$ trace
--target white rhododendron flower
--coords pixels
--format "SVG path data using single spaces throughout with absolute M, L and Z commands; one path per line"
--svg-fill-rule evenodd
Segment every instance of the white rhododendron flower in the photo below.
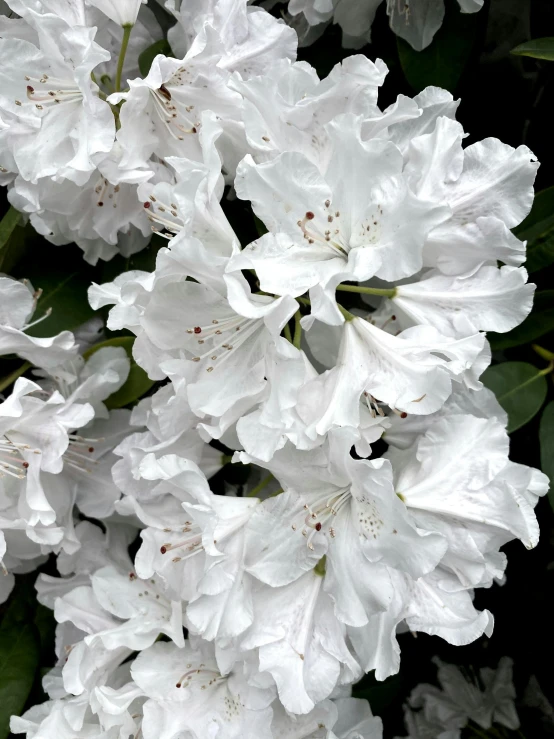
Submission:
M 298 40 L 308 43 L 336 22 L 347 46 L 360 49 L 367 40 L 380 0 L 289 0 L 288 13 L 239 0 L 0 0 L 0 179 L 11 207 L 2 223 L 0 269 L 11 270 L 11 234 L 29 249 L 29 274 L 39 288 L 42 264 L 56 330 L 36 329 L 44 300 L 28 281 L 0 275 L 0 453 L 0 601 L 6 602 L 19 577 L 38 570 L 37 599 L 56 618 L 55 665 L 43 678 L 47 701 L 11 718 L 11 731 L 40 739 L 383 739 L 382 722 L 352 688 L 368 672 L 379 682 L 399 672 L 404 631 L 421 632 L 458 647 L 492 634 L 496 609 L 474 592 L 505 582 L 507 560 L 504 546 L 517 538 L 530 550 L 540 538 L 535 507 L 550 485 L 544 473 L 509 459 L 511 418 L 484 384 L 498 338 L 519 326 L 532 311 L 535 268 L 515 230 L 530 214 L 538 162 L 526 145 L 513 148 L 492 137 L 467 144 L 453 95 L 437 86 L 381 104 L 387 66 L 358 53 L 344 57 L 323 77 L 306 61 L 296 61 Z M 410 697 L 405 720 L 412 739 L 458 739 L 465 726 L 518 728 L 510 660 L 470 684 L 457 668 L 439 663 L 440 689 L 421 684 Z M 389 0 L 383 7 L 394 31 L 418 50 L 428 46 L 443 21 L 443 0 Z M 73 244 L 84 273 L 56 263 L 55 248 Z M 73 304 L 84 275 L 93 317 Z M 33 227 L 49 259 L 34 264 Z M 553 362 L 519 387 L 540 387 Z M 458 0 L 462 13 L 477 12 L 482 0 Z M 21 254 L 13 274 L 26 274 Z
M 101 11 L 109 18 L 121 26 L 131 26 L 135 24 L 142 3 L 146 2 L 146 0 L 87 0 L 91 5 L 97 8 Z
M 516 693 L 513 681 L 512 659 L 503 656 L 496 669 L 480 668 L 478 680 L 472 681 L 456 665 L 446 664 L 437 659 L 433 660 L 438 666 L 437 680 L 442 688 L 423 683 L 416 686 L 409 698 L 408 704 L 405 708 L 405 724 L 409 733 L 407 739 L 418 739 L 427 732 L 434 732 L 433 736 L 457 739 L 461 736 L 461 731 L 471 722 L 484 729 L 490 729 L 494 724 L 512 730 L 517 730 L 520 725 L 515 704 Z
M 310 26 L 318 26 L 332 20 L 341 27 L 343 35 L 343 45 L 352 48 L 358 48 L 371 39 L 371 28 L 377 11 L 383 0 L 326 0 L 318 2 L 314 0 L 289 0 L 288 11 L 294 17 L 301 14 Z M 385 0 L 391 28 L 396 34 L 407 41 L 415 49 L 420 51 L 429 45 L 442 24 L 445 12 L 444 0 Z M 475 13 L 483 7 L 484 0 L 457 0 L 462 13 Z
M 22 178 L 33 183 L 46 176 L 68 179 L 77 184 L 85 184 L 95 167 L 94 159 L 109 152 L 112 148 L 115 132 L 113 115 L 108 104 L 99 97 L 97 85 L 93 82 L 91 74 L 97 65 L 110 59 L 109 54 L 94 41 L 95 29 L 71 24 L 50 13 L 40 14 L 29 8 L 25 20 L 34 31 L 35 40 L 30 41 L 25 38 L 5 38 L 0 41 L 0 57 L 2 61 L 0 79 L 2 90 L 0 113 L 15 117 L 4 137 L 3 144 Z

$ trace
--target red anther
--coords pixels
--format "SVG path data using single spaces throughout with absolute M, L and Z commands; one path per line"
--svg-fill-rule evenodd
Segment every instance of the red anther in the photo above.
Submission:
M 160 549 L 161 554 L 165 554 L 167 552 L 167 548 L 164 546 L 163 545 Z
M 130 580 L 132 580 L 136 579 L 136 574 L 132 572 L 129 575 Z
M 320 531 L 322 527 L 322 525 L 319 521 L 315 526 L 316 531 Z
M 89 453 L 93 453 L 94 451 L 94 447 L 89 447 L 88 450 Z
M 149 201 L 145 201 L 147 202 L 144 202 L 143 206 L 145 209 L 149 209 L 151 206 L 151 202 Z
M 100 200 L 97 204 L 98 207 L 103 207 L 104 203 L 101 201 Z
M 26 470 L 29 466 L 29 463 L 25 461 L 25 462 L 22 463 L 22 465 Z
M 313 212 L 309 211 L 305 214 L 306 219 L 310 220 L 314 219 L 315 216 Z
M 35 92 L 34 88 L 32 86 L 28 85 L 27 88 L 27 92 L 32 94 L 33 93 Z
M 193 134 L 197 133 L 197 129 L 196 127 L 192 127 L 191 131 L 192 131 Z
M 409 415 L 406 412 L 402 412 L 400 415 L 401 418 L 403 419 L 407 417 Z
M 195 327 L 194 329 L 194 333 L 196 334 L 200 334 L 202 330 L 201 327 Z
M 181 683 L 179 682 L 177 683 L 176 683 L 175 687 L 177 688 L 181 688 Z

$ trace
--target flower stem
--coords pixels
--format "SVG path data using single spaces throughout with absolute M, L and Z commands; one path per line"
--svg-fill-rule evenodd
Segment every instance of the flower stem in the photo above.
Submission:
M 292 337 L 289 325 L 287 323 L 284 328 L 284 335 L 287 340 L 291 343 L 293 343 Z
M 20 366 L 20 367 L 4 378 L 0 379 L 0 392 L 2 392 L 13 383 L 22 375 L 32 366 L 30 362 L 26 362 Z
M 357 285 L 349 285 L 339 284 L 335 290 L 349 292 L 372 295 L 394 298 L 397 293 L 397 289 L 393 288 L 389 289 L 365 287 Z
M 255 497 L 270 483 L 272 479 L 275 479 L 271 473 L 269 475 L 262 479 L 260 483 L 255 487 L 247 493 L 247 497 Z
M 540 356 L 544 359 L 550 362 L 554 360 L 554 353 L 537 344 L 532 344 L 532 349 Z
M 351 321 L 356 317 L 337 302 L 337 306 L 339 310 L 342 314 L 346 321 Z
M 129 42 L 129 41 L 133 26 L 131 25 L 125 25 L 123 28 L 123 37 L 117 67 L 115 83 L 115 91 L 118 92 L 121 90 L 121 81 L 124 63 Z
M 299 350 L 301 346 L 302 328 L 301 323 L 300 324 L 301 314 L 298 310 L 294 317 L 295 319 L 295 329 L 294 334 L 293 345 Z

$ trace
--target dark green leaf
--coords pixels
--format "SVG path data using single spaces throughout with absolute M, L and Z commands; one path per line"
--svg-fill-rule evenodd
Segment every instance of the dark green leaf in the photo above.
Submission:
M 0 222 L 0 251 L 7 245 L 14 231 L 20 222 L 21 214 L 11 206 Z
M 63 330 L 73 330 L 92 317 L 94 313 L 88 302 L 87 292 L 91 281 L 86 275 L 86 270 L 76 271 L 69 274 L 62 272 L 59 265 L 58 270 L 53 269 L 42 274 L 28 275 L 34 289 L 42 289 L 42 294 L 38 302 L 35 317 L 38 318 L 51 308 L 51 313 L 48 317 L 28 330 L 28 334 L 39 337 L 46 337 L 54 335 Z M 48 248 L 55 249 L 48 244 Z
M 483 374 L 481 378 L 485 386 L 494 392 L 500 404 L 508 414 L 508 432 L 511 433 L 528 423 L 538 412 L 543 404 L 547 393 L 547 383 L 543 372 L 532 365 L 524 362 L 506 362 L 488 368 Z
M 554 402 L 550 402 L 545 408 L 540 421 L 539 437 L 540 445 L 541 469 L 550 478 L 550 488 L 548 493 L 549 501 L 554 510 Z
M 142 397 L 154 385 L 154 381 L 150 379 L 144 370 L 135 363 L 132 353 L 132 349 L 135 337 L 116 337 L 95 345 L 85 352 L 84 357 L 87 358 L 100 349 L 104 347 L 113 346 L 120 346 L 124 348 L 131 361 L 131 366 L 128 378 L 124 385 L 116 392 L 109 397 L 105 402 L 106 406 L 110 409 L 123 407 L 134 403 Z
M 421 51 L 416 51 L 403 39 L 397 36 L 397 44 L 400 63 L 406 79 L 415 91 L 419 92 L 429 85 L 439 86 L 453 92 L 467 64 L 480 35 L 480 26 L 483 21 L 478 14 L 462 14 L 454 4 L 449 4 L 443 24 L 428 47 Z
M 530 241 L 542 235 L 554 226 L 554 186 L 553 186 L 538 192 L 535 196 L 531 210 L 522 223 L 512 230 L 521 240 L 526 240 Z
M 28 622 L 28 605 L 26 597 L 16 590 L 0 626 L 0 739 L 5 739 L 9 733 L 9 721 L 12 714 L 19 715 L 23 709 L 32 688 L 39 665 L 40 652 L 38 635 L 32 621 Z
M 509 332 L 502 334 L 492 332 L 487 335 L 493 350 L 502 350 L 534 341 L 540 337 L 554 330 L 554 290 L 547 290 L 536 293 L 532 313 L 518 326 Z
M 353 689 L 353 696 L 357 698 L 368 699 L 372 712 L 376 715 L 382 715 L 388 708 L 402 697 L 405 693 L 405 687 L 399 673 L 382 681 L 377 681 L 372 672 L 363 678 Z
M 150 46 L 141 53 L 138 60 L 140 73 L 144 77 L 148 76 L 153 60 L 157 55 L 162 54 L 165 56 L 172 57 L 173 53 L 171 48 L 167 40 L 161 39 Z
M 554 262 L 554 187 L 550 187 L 536 194 L 532 208 L 529 214 L 523 222 L 512 231 L 522 240 L 527 240 L 527 258 L 525 264 L 526 269 L 531 273 L 548 266 Z
M 530 274 L 548 266 L 554 262 L 554 226 L 540 236 L 527 244 L 527 258 L 524 265 Z
M 526 56 L 545 60 L 554 61 L 554 37 L 546 37 L 544 38 L 535 39 L 521 44 L 511 51 L 512 54 Z

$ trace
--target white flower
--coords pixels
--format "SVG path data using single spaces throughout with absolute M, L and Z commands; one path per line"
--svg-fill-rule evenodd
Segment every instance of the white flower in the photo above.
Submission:
M 494 578 L 501 578 L 506 564 L 506 556 L 498 550 L 507 542 L 517 537 L 530 549 L 538 542 L 538 526 L 533 510 L 540 496 L 548 490 L 548 480 L 540 471 L 508 461 L 508 438 L 503 423 L 493 418 L 478 418 L 468 415 L 449 415 L 435 421 L 423 435 L 409 449 L 401 450 L 390 447 L 386 455 L 391 460 L 395 477 L 395 491 L 400 495 L 418 528 L 442 533 L 448 541 L 448 551 L 442 563 L 459 578 L 461 587 L 489 586 Z
M 355 317 L 344 323 L 339 336 L 340 341 L 336 363 L 330 370 L 312 381 L 312 385 L 319 386 L 320 407 L 299 411 L 313 417 L 316 431 L 322 435 L 332 428 L 346 425 L 357 429 L 360 423 L 360 396 L 371 410 L 379 408 L 374 399 L 404 414 L 425 415 L 439 410 L 452 392 L 453 381 L 463 378 L 465 372 L 477 363 L 485 342 L 483 335 L 475 334 L 462 339 L 454 339 L 444 336 L 431 326 L 417 326 L 393 335 L 362 318 Z M 308 332 L 308 343 L 311 343 L 311 332 Z
M 377 10 L 383 0 L 325 0 L 319 3 L 312 0 L 290 0 L 288 8 L 293 17 L 302 13 L 310 26 L 322 24 L 333 18 L 334 22 L 340 25 L 343 33 L 343 45 L 348 48 L 358 48 L 371 40 L 371 28 Z M 408 41 L 413 48 L 419 51 L 427 47 L 442 24 L 445 12 L 443 0 L 386 0 L 386 8 L 392 30 L 398 35 Z M 458 0 L 462 13 L 474 13 L 482 8 L 484 0 Z
M 0 108 L 18 119 L 18 125 L 11 124 L 9 134 L 4 141 L 22 178 L 34 183 L 43 177 L 54 176 L 61 179 L 66 178 L 77 184 L 85 184 L 95 167 L 95 160 L 111 150 L 115 133 L 114 119 L 109 105 L 98 97 L 98 88 L 91 78 L 91 73 L 98 64 L 109 59 L 109 54 L 94 42 L 95 29 L 81 26 L 71 26 L 60 18 L 50 14 L 41 15 L 29 9 L 25 19 L 37 33 L 37 44 L 23 39 L 3 39 L 0 43 L 2 102 Z
M 54 182 L 48 178 L 43 178 L 35 185 L 18 176 L 9 190 L 9 200 L 18 210 L 29 214 L 31 222 L 35 229 L 49 241 L 57 245 L 75 242 L 84 252 L 85 261 L 95 265 L 99 259 L 108 260 L 118 253 L 129 256 L 145 247 L 150 239 L 151 229 L 143 207 L 137 196 L 137 184 L 151 178 L 155 169 L 156 176 L 167 176 L 164 167 L 153 165 L 148 171 L 121 169 L 121 149 L 117 144 L 83 186 L 77 187 L 69 180 Z
M 313 68 L 303 62 L 292 63 L 287 60 L 280 61 L 267 70 L 263 70 L 263 75 L 245 80 L 235 75 L 228 84 L 243 96 L 243 116 L 247 141 L 256 163 L 266 161 L 285 151 L 294 151 L 302 153 L 316 165 L 326 163 L 331 146 L 324 126 L 339 113 L 351 113 L 371 118 L 381 114 L 377 106 L 378 90 L 384 80 L 388 68 L 379 58 L 374 64 L 363 55 L 349 56 L 334 67 L 325 79 L 320 80 Z
M 349 684 L 362 677 L 362 670 L 350 650 L 346 634 L 346 627 L 335 618 L 332 598 L 324 590 L 324 579 L 321 573 L 311 570 L 287 585 L 279 587 L 269 587 L 259 584 L 253 588 L 253 624 L 239 640 L 241 650 L 256 650 L 261 674 L 269 672 L 276 683 L 280 701 L 287 711 L 297 714 L 307 714 L 316 709 L 318 703 L 330 696 L 338 683 Z
M 443 1 L 429 0 L 409 0 L 405 2 L 398 2 L 398 0 L 387 0 L 387 9 L 390 19 L 390 24 L 393 31 L 410 43 L 413 48 L 419 51 L 427 47 L 442 24 L 445 10 Z M 475 13 L 483 7 L 484 0 L 458 0 L 462 13 Z
M 237 71 L 244 78 L 265 73 L 275 63 L 287 58 L 292 60 L 296 57 L 297 39 L 295 32 L 283 22 L 261 8 L 249 5 L 243 0 L 234 0 L 224 3 L 213 0 L 193 0 L 184 4 L 178 0 L 166 0 L 165 5 L 179 22 L 168 32 L 168 38 L 174 52 L 182 56 L 192 57 L 197 56 L 204 62 L 229 72 Z
M 448 206 L 452 215 L 431 232 L 424 249 L 423 258 L 426 266 L 437 267 L 446 274 L 464 274 L 496 259 L 515 267 L 524 261 L 524 246 L 508 231 L 521 222 L 530 210 L 533 200 L 533 185 L 538 165 L 532 152 L 525 145 L 515 149 L 491 137 L 462 149 L 463 130 L 458 122 L 440 116 L 433 131 L 419 136 L 411 141 L 407 154 L 406 174 L 414 191 L 420 196 Z M 433 167 L 425 166 L 432 160 Z
M 420 684 L 411 692 L 405 718 L 411 737 L 418 737 L 417 733 L 412 732 L 411 728 L 420 724 L 432 724 L 438 731 L 443 730 L 445 736 L 449 736 L 448 732 L 459 732 L 471 721 L 484 729 L 490 729 L 494 722 L 515 731 L 520 725 L 514 702 L 516 696 L 512 675 L 512 660 L 505 657 L 500 660 L 497 670 L 483 667 L 479 672 L 481 685 L 468 679 L 457 666 L 444 663 L 437 658 L 433 660 L 438 666 L 437 678 L 441 688 L 426 684 Z
M 135 24 L 141 6 L 147 0 L 87 0 L 88 3 L 102 11 L 106 16 L 121 26 L 131 26 Z
M 340 323 L 343 319 L 335 304 L 334 289 L 341 280 L 364 281 L 376 275 L 390 281 L 410 276 L 421 268 L 423 245 L 429 232 L 448 216 L 448 210 L 413 195 L 404 178 L 402 153 L 390 142 L 378 138 L 365 142 L 361 138 L 362 118 L 346 115 L 335 119 L 325 127 L 332 146 L 327 166 L 321 171 L 301 154 L 285 152 L 272 161 L 257 165 L 247 157 L 239 167 L 235 184 L 239 197 L 251 200 L 254 210 L 271 232 L 252 244 L 231 260 L 228 271 L 236 268 L 255 267 L 263 291 L 297 296 L 310 289 L 313 303 L 312 313 L 330 323 Z
M 180 647 L 170 643 L 157 643 L 140 654 L 132 665 L 131 673 L 135 682 L 149 699 L 144 705 L 144 719 L 142 723 L 142 731 L 145 739 L 169 739 L 186 730 L 195 739 L 202 739 L 211 735 L 227 739 L 239 739 L 250 736 L 262 739 L 272 739 L 271 724 L 272 712 L 269 706 L 273 699 L 273 691 L 249 687 L 240 671 L 234 671 L 229 675 L 222 674 L 215 659 L 214 653 L 207 643 L 185 644 Z
M 500 268 L 487 265 L 468 275 L 454 276 L 442 275 L 437 269 L 424 273 L 419 281 L 400 285 L 394 289 L 394 296 L 381 307 L 372 317 L 374 322 L 383 321 L 388 332 L 393 333 L 420 324 L 433 326 L 444 335 L 461 338 L 482 331 L 506 332 L 520 324 L 531 310 L 535 285 L 526 283 L 527 273 L 523 268 L 515 268 L 506 265 Z
M 39 367 L 46 368 L 52 368 L 75 356 L 77 349 L 73 335 L 69 331 L 64 331 L 52 338 L 37 338 L 24 333 L 32 324 L 29 320 L 35 311 L 37 299 L 41 293 L 33 293 L 29 285 L 24 282 L 19 282 L 8 277 L 0 277 L 0 354 L 15 353 Z
M 121 127 L 116 137 L 124 152 L 122 166 L 129 169 L 146 168 L 152 154 L 164 159 L 171 156 L 185 157 L 194 161 L 202 161 L 202 149 L 199 136 L 203 123 L 202 112 L 211 111 L 220 118 L 225 135 L 219 143 L 220 150 L 224 155 L 227 150 L 231 155 L 230 166 L 241 158 L 234 151 L 238 143 L 239 151 L 245 147 L 240 143 L 244 135 L 240 129 L 241 96 L 227 87 L 224 74 L 212 64 L 199 61 L 194 58 L 181 60 L 157 55 L 146 78 L 129 80 L 129 92 L 112 94 L 110 101 L 114 103 L 125 99 L 120 116 Z

